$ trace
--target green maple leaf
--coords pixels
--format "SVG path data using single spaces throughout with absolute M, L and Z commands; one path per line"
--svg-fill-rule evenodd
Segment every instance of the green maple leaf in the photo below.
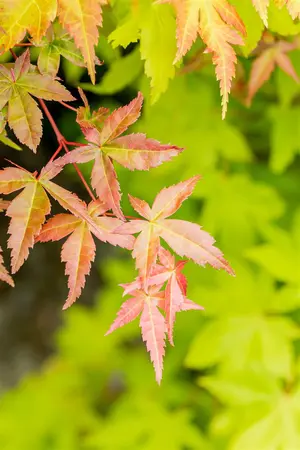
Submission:
M 254 364 L 262 366 L 266 370 L 279 376 L 289 376 L 291 372 L 293 356 L 291 340 L 299 338 L 299 329 L 293 321 L 286 317 L 282 317 L 277 314 L 300 308 L 300 299 L 295 290 L 288 289 L 276 290 L 272 278 L 264 272 L 256 273 L 251 271 L 248 266 L 243 267 L 235 263 L 235 267 L 237 276 L 233 281 L 225 279 L 222 274 L 218 274 L 216 286 L 211 285 L 206 288 L 200 285 L 191 287 L 189 296 L 196 299 L 200 298 L 207 314 L 213 316 L 195 337 L 186 358 L 186 364 L 189 368 L 200 369 L 218 364 L 224 369 L 233 371 L 246 369 Z
M 280 228 L 268 227 L 265 231 L 266 243 L 248 250 L 246 254 L 247 257 L 261 266 L 278 280 L 289 283 L 293 286 L 300 288 L 300 210 L 298 210 L 294 216 L 294 220 L 290 232 L 287 231 Z
M 229 177 L 224 172 L 216 172 L 205 179 L 197 192 L 200 198 L 205 198 L 205 203 L 201 215 L 201 223 L 215 235 L 221 242 L 222 248 L 227 248 L 232 253 L 241 254 L 242 248 L 246 248 L 254 244 L 258 235 L 261 235 L 267 225 L 282 215 L 284 211 L 284 203 L 274 189 L 267 184 L 256 182 L 250 178 L 247 174 L 233 174 Z
M 35 101 L 30 95 L 46 100 L 66 101 L 75 100 L 72 96 L 59 82 L 48 77 L 40 74 L 36 71 L 35 67 L 30 65 L 30 55 L 28 49 L 16 60 L 15 64 L 0 65 L 0 110 L 8 104 L 7 115 L 8 124 L 15 134 L 19 141 L 35 151 L 40 141 L 42 134 L 42 114 Z
M 266 450 L 293 449 L 299 448 L 300 442 L 299 426 L 300 420 L 300 409 L 299 405 L 300 395 L 300 386 L 296 385 L 289 393 L 282 390 L 279 381 L 266 372 L 258 370 L 235 373 L 224 373 L 217 376 L 205 377 L 199 380 L 200 385 L 206 388 L 224 404 L 229 408 L 215 416 L 211 426 L 212 433 L 216 435 L 222 433 L 231 438 L 227 448 L 231 450 L 251 450 L 255 449 Z

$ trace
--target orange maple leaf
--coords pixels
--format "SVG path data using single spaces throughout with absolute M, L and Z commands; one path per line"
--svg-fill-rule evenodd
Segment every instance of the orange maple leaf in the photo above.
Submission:
M 243 38 L 246 34 L 245 26 L 232 5 L 225 0 L 163 0 L 159 3 L 171 3 L 175 7 L 177 18 L 177 43 L 178 51 L 174 62 L 180 60 L 189 50 L 199 34 L 207 47 L 206 51 L 212 53 L 212 58 L 216 68 L 216 76 L 220 84 L 220 88 L 222 99 L 222 118 L 225 118 L 232 79 L 235 75 L 235 65 L 237 61 L 236 54 L 232 45 L 244 45 Z

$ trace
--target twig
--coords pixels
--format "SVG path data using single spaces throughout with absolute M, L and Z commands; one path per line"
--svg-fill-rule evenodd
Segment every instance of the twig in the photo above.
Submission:
M 96 198 L 88 185 L 83 175 L 75 162 L 73 165 L 79 177 L 84 185 L 86 189 L 93 201 L 96 201 Z M 65 141 L 63 141 L 61 142 L 63 147 L 67 154 L 68 153 L 70 152 L 67 146 Z
M 62 101 L 59 101 L 60 104 L 69 109 L 75 112 L 77 112 L 77 109 L 74 107 L 73 107 Z

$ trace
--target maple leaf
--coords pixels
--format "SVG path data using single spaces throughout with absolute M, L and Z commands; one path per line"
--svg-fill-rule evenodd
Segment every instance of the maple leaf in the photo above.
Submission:
M 244 25 L 234 8 L 225 0 L 163 0 L 159 3 L 171 3 L 175 7 L 177 18 L 177 53 L 174 63 L 178 61 L 188 52 L 199 33 L 207 48 L 207 52 L 212 53 L 212 60 L 216 67 L 216 75 L 217 79 L 220 83 L 220 88 L 222 99 L 222 118 L 225 118 L 232 79 L 235 75 L 235 65 L 237 61 L 236 55 L 232 45 L 244 45 L 242 36 L 246 36 L 246 30 Z
M 300 4 L 299 0 L 275 0 L 275 4 L 280 8 L 284 6 L 286 6 L 289 13 L 293 20 L 300 18 Z M 252 0 L 252 2 L 255 8 L 262 20 L 265 26 L 268 27 L 268 9 L 270 2 L 270 0 Z
M 68 284 L 69 290 L 69 294 L 63 308 L 66 309 L 73 304 L 80 295 L 85 284 L 86 276 L 90 273 L 91 265 L 95 258 L 96 247 L 92 235 L 95 229 L 85 221 L 70 214 L 59 214 L 50 219 L 43 227 L 36 240 L 38 242 L 58 241 L 70 235 L 67 240 L 63 245 L 61 255 L 62 261 L 66 263 L 66 274 L 69 278 Z M 88 213 L 98 226 L 98 230 L 97 237 L 101 236 L 102 241 L 111 243 L 113 245 L 118 245 L 124 248 L 131 249 L 134 241 L 128 236 L 113 234 L 111 233 L 120 225 L 121 221 L 115 218 L 99 216 L 107 211 L 99 202 L 92 201 L 88 207 Z
M 139 133 L 118 137 L 121 134 L 138 119 L 142 105 L 143 97 L 139 92 L 138 96 L 127 105 L 114 111 L 105 119 L 101 131 L 95 127 L 83 127 L 87 139 L 93 143 L 77 149 L 59 159 L 59 163 L 63 165 L 69 163 L 84 163 L 95 159 L 94 167 L 92 171 L 91 182 L 99 198 L 106 204 L 107 208 L 112 210 L 117 217 L 124 219 L 120 204 L 121 197 L 120 188 L 112 160 L 116 161 L 125 167 L 130 169 L 147 170 L 152 167 L 155 167 L 177 155 L 183 149 L 170 145 L 162 145 L 158 141 L 146 138 L 144 134 Z
M 0 193 L 9 194 L 18 190 L 23 189 L 21 193 L 11 201 L 6 213 L 11 219 L 9 229 L 10 239 L 9 237 L 8 246 L 12 251 L 12 273 L 16 273 L 28 257 L 29 253 L 29 249 L 33 247 L 35 240 L 39 234 L 47 216 L 50 212 L 51 207 L 47 192 L 65 209 L 69 211 L 75 216 L 88 224 L 90 228 L 93 232 L 100 240 L 104 240 L 104 236 L 109 233 L 122 222 L 114 222 L 115 219 L 106 217 L 102 219 L 90 215 L 85 203 L 72 193 L 51 181 L 63 168 L 55 162 L 44 167 L 38 179 L 30 173 L 25 170 L 19 168 L 9 167 L 0 171 Z M 124 247 L 128 248 L 132 248 L 134 239 L 130 236 L 121 236 L 113 235 L 108 241 L 114 245 L 118 245 L 121 241 Z
M 42 135 L 42 114 L 37 104 L 30 95 L 46 100 L 67 101 L 74 100 L 73 96 L 59 82 L 35 72 L 35 67 L 30 65 L 30 54 L 27 49 L 16 61 L 12 69 L 7 68 L 5 65 L 0 65 L 0 95 L 1 93 L 0 106 L 1 110 L 8 102 L 8 109 L 7 116 L 9 125 L 19 140 L 30 148 L 35 152 Z
M 81 98 L 84 104 L 84 106 L 79 107 L 77 110 L 77 114 L 76 121 L 79 125 L 82 131 L 85 136 L 89 136 L 91 134 L 95 133 L 94 129 L 98 130 L 101 129 L 103 125 L 105 120 L 109 115 L 109 109 L 104 107 L 97 108 L 98 110 L 91 112 L 89 104 L 85 94 L 83 90 L 79 86 L 78 90 Z M 98 135 L 97 130 L 95 135 L 99 136 Z
M 160 237 L 180 256 L 185 256 L 191 259 L 198 264 L 203 266 L 208 263 L 213 267 L 217 269 L 223 269 L 233 275 L 234 273 L 229 264 L 223 257 L 222 252 L 213 245 L 215 241 L 207 232 L 203 231 L 199 225 L 182 220 L 166 219 L 179 209 L 183 201 L 189 197 L 199 179 L 198 175 L 185 181 L 173 186 L 163 189 L 155 198 L 152 208 L 145 202 L 139 199 L 129 196 L 130 201 L 133 207 L 145 220 L 133 220 L 123 224 L 115 231 L 118 233 L 131 234 L 140 233 L 135 242 L 133 252 L 133 256 L 136 260 L 136 266 L 143 281 L 144 287 L 147 287 L 152 269 L 156 262 L 160 246 Z
M 259 89 L 270 77 L 276 66 L 278 66 L 298 83 L 299 83 L 299 78 L 289 58 L 286 53 L 294 49 L 296 44 L 283 41 L 279 41 L 266 47 L 255 60 L 252 65 L 248 89 L 247 103 L 250 105 L 254 96 Z
M 0 47 L 7 51 L 24 38 L 27 30 L 35 42 L 39 42 L 44 35 L 51 21 L 55 19 L 56 15 L 57 5 L 56 0 L 1 0 L 0 19 L 0 27 L 2 31 L 0 39 Z
M 167 250 L 162 247 L 159 248 L 158 256 L 161 264 L 155 264 L 152 268 L 151 274 L 148 281 L 148 286 L 156 285 L 160 289 L 167 280 L 164 299 L 162 299 L 159 305 L 166 313 L 166 321 L 168 337 L 170 344 L 174 346 L 173 337 L 173 331 L 176 313 L 182 311 L 193 310 L 203 310 L 203 307 L 186 298 L 187 290 L 187 280 L 182 271 L 187 261 L 181 260 L 177 262 L 175 261 L 175 257 Z M 143 285 L 142 279 L 139 276 L 134 282 L 120 285 L 124 288 L 124 292 L 123 296 L 130 294 L 135 290 L 142 289 Z
M 41 73 L 49 75 L 53 78 L 55 78 L 58 72 L 60 65 L 61 55 L 73 64 L 80 67 L 85 67 L 85 61 L 70 35 L 64 30 L 58 22 L 56 22 L 49 27 L 45 36 L 42 40 L 40 44 L 35 43 L 36 46 L 41 47 L 41 50 L 38 58 L 37 65 Z M 95 63 L 99 62 L 96 58 Z
M 153 363 L 156 374 L 156 379 L 159 385 L 162 379 L 163 363 L 163 359 L 165 352 L 165 336 L 167 329 L 164 316 L 161 313 L 158 308 L 158 303 L 161 299 L 161 294 L 156 287 L 149 288 L 149 294 L 141 290 L 132 291 L 132 297 L 123 304 L 117 315 L 116 319 L 106 334 L 106 335 L 134 320 L 141 312 L 140 324 L 143 340 L 146 344 L 147 349 L 150 353 L 151 360 Z
M 3 259 L 2 254 L 2 250 L 0 246 L 0 280 L 5 282 L 9 284 L 10 286 L 14 287 L 14 282 L 12 278 L 9 274 L 6 268 L 5 268 Z
M 94 46 L 97 45 L 99 36 L 98 27 L 102 25 L 102 6 L 106 4 L 106 0 L 74 0 L 71 2 L 68 0 L 58 0 L 58 16 L 62 25 L 74 39 L 76 45 L 81 51 L 85 60 L 92 83 L 95 84 L 95 53 Z
M 45 220 L 47 214 L 49 214 L 51 208 L 49 200 L 45 192 L 33 175 L 26 171 L 16 168 L 9 167 L 0 171 L 0 193 L 7 194 L 14 192 L 23 188 L 23 191 L 11 201 L 6 213 L 11 219 L 8 231 L 10 235 L 8 242 L 8 246 L 11 250 L 12 262 L 11 260 L 12 273 L 16 273 L 20 268 L 28 257 L 29 253 L 29 249 L 33 247 L 35 235 L 38 235 Z

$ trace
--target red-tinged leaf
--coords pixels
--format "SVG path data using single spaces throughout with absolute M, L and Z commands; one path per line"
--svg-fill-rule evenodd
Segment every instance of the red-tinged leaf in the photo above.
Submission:
M 179 209 L 183 202 L 185 200 L 190 196 L 200 178 L 199 176 L 195 176 L 185 181 L 177 184 L 178 185 L 171 186 L 162 190 L 156 197 L 153 204 L 152 209 L 152 220 L 158 220 L 163 219 L 175 213 Z
M 163 266 L 157 264 L 152 267 L 151 275 L 148 280 L 148 286 L 152 288 L 156 285 L 158 289 L 161 289 L 163 285 L 172 275 L 172 271 L 165 270 Z M 123 287 L 124 291 L 123 293 L 123 297 L 131 293 L 136 290 L 142 289 L 143 285 L 143 280 L 138 276 L 134 282 L 121 284 L 119 286 Z
M 83 101 L 85 106 L 77 108 L 77 116 L 76 120 L 86 138 L 90 142 L 95 142 L 100 144 L 100 134 L 98 130 L 102 129 L 103 124 L 105 120 L 109 114 L 109 109 L 101 106 L 98 110 L 91 112 L 90 107 L 87 100 L 85 95 L 81 88 L 79 88 L 79 93 Z M 94 132 L 96 132 L 96 142 L 92 137 Z
M 66 309 L 73 304 L 80 295 L 85 284 L 86 276 L 90 273 L 91 265 L 95 258 L 96 247 L 90 231 L 85 223 L 81 223 L 63 245 L 61 256 L 62 261 L 66 263 L 66 274 L 69 278 L 68 282 L 69 294 L 64 306 L 63 309 Z
M 129 235 L 119 234 L 114 231 L 119 228 L 122 221 L 118 219 L 110 217 L 95 217 L 93 222 L 97 225 L 98 235 L 95 234 L 91 227 L 91 231 L 100 239 L 105 242 L 108 242 L 113 245 L 116 246 L 116 245 L 129 250 L 132 250 L 134 245 L 135 240 L 133 236 Z
M 139 118 L 143 101 L 143 95 L 139 92 L 137 97 L 133 100 L 127 105 L 119 108 L 112 112 L 112 114 L 105 120 L 101 134 L 101 144 L 103 145 L 110 142 L 126 131 L 128 127 L 134 123 Z
M 143 293 L 137 292 L 136 291 L 136 295 L 123 303 L 118 313 L 117 312 L 117 317 L 105 335 L 107 335 L 111 333 L 117 329 L 120 328 L 136 319 L 143 309 L 144 305 L 145 297 Z
M 131 220 L 131 221 L 123 223 L 115 230 L 116 233 L 121 234 L 129 235 L 130 234 L 135 234 L 140 232 L 144 230 L 144 229 L 147 224 L 148 223 L 143 220 Z
M 48 76 L 35 73 L 29 73 L 22 76 L 17 80 L 17 86 L 22 89 L 34 96 L 45 100 L 66 101 L 71 101 L 75 99 L 67 90 L 64 86 L 57 81 Z
M 167 330 L 165 320 L 163 316 L 159 311 L 155 303 L 151 298 L 147 298 L 145 302 L 143 311 L 140 320 L 140 325 L 142 333 L 142 337 L 150 354 L 150 358 L 153 363 L 156 375 L 156 379 L 159 385 L 162 379 L 163 363 L 163 359 L 165 352 L 165 335 Z
M 37 237 L 35 242 L 40 242 L 57 241 L 67 236 L 71 233 L 76 229 L 78 225 L 80 225 L 82 221 L 76 217 L 72 215 L 68 214 L 59 214 L 48 220 Z
M 16 191 L 21 189 L 26 186 L 30 182 L 35 182 L 35 178 L 31 174 L 25 170 L 13 167 L 9 167 L 0 171 L 0 193 L 9 194 Z
M 58 0 L 58 13 L 59 19 L 62 25 L 74 39 L 76 45 L 81 51 L 87 66 L 89 74 L 93 84 L 95 84 L 95 53 L 94 46 L 98 44 L 99 34 L 98 27 L 102 25 L 102 10 L 101 5 L 103 5 L 107 2 L 103 0 L 72 0 L 71 4 L 69 0 Z
M 129 193 L 128 197 L 131 204 L 135 211 L 138 212 L 139 215 L 149 220 L 151 219 L 151 209 L 147 202 L 145 202 L 145 201 L 132 196 Z
M 21 56 L 16 59 L 13 70 L 15 79 L 16 80 L 22 76 L 27 74 L 30 68 L 30 53 L 28 48 Z
M 144 228 L 136 239 L 135 242 L 133 252 L 132 254 L 136 261 L 136 267 L 139 271 L 140 276 L 143 281 L 143 286 L 147 288 L 150 275 L 153 266 L 156 262 L 159 248 L 159 235 L 152 224 L 145 222 Z
M 35 151 L 40 141 L 42 134 L 42 114 L 36 103 L 27 92 L 20 89 L 15 89 L 13 97 L 9 100 L 8 113 L 8 122 L 10 127 L 14 132 L 19 141 L 27 146 L 34 151 Z
M 9 201 L 6 201 L 0 198 L 0 212 L 1 212 L 7 209 L 10 203 Z
M 187 262 L 188 261 L 180 261 L 176 264 L 175 268 L 176 272 L 177 281 L 180 287 L 183 293 L 185 297 L 187 293 L 187 280 L 184 274 L 181 272 Z
M 12 278 L 9 274 L 6 268 L 5 268 L 3 259 L 2 254 L 2 250 L 0 246 L 0 280 L 5 282 L 9 284 L 10 286 L 14 287 L 14 282 Z
M 277 65 L 297 82 L 299 82 L 298 76 L 286 52 L 293 50 L 296 47 L 290 43 L 282 41 L 278 41 L 265 49 L 255 60 L 252 65 L 249 81 L 247 103 L 250 105 L 254 96 L 259 89 L 270 77 L 276 66 Z
M 244 45 L 242 35 L 246 35 L 245 26 L 233 7 L 225 0 L 198 1 L 184 0 L 162 0 L 161 3 L 171 3 L 175 7 L 177 19 L 177 43 L 178 51 L 174 62 L 178 61 L 188 52 L 199 33 L 208 49 L 212 54 L 214 63 L 216 67 L 216 76 L 220 83 L 220 87 L 222 98 L 222 117 L 225 118 L 232 79 L 235 75 L 235 65 L 237 61 L 235 52 L 231 45 Z
M 103 214 L 107 211 L 107 208 L 105 204 L 98 199 L 95 201 L 91 201 L 88 206 L 88 211 L 90 215 L 90 216 L 95 218 Z
M 168 283 L 166 289 L 165 302 L 165 306 L 167 329 L 168 337 L 170 344 L 174 346 L 173 335 L 173 331 L 175 320 L 176 313 L 181 310 L 181 306 L 184 302 L 184 296 L 182 291 L 177 281 L 176 275 L 173 274 Z
M 67 154 L 62 157 L 58 158 L 55 162 L 62 167 L 67 164 L 74 163 L 85 163 L 90 161 L 94 159 L 99 152 L 99 147 L 97 147 L 93 145 L 87 145 L 73 150 Z
M 203 231 L 199 225 L 181 220 L 168 219 L 160 222 L 159 225 L 161 227 L 160 231 L 160 235 L 177 254 L 183 257 L 185 256 L 191 259 L 198 264 L 204 266 L 206 263 L 217 269 L 223 269 L 232 275 L 235 275 L 229 264 L 223 257 L 223 255 L 221 251 L 213 245 L 215 241 L 207 232 Z
M 282 53 L 278 52 L 276 56 L 276 62 L 279 67 L 298 83 L 299 83 L 299 78 L 294 68 L 290 59 L 285 53 L 281 52 Z
M 91 178 L 92 186 L 96 191 L 99 198 L 105 205 L 107 209 L 111 209 L 118 218 L 125 219 L 120 206 L 121 197 L 120 188 L 115 170 L 111 159 L 101 151 L 99 147 L 95 147 L 91 145 L 77 149 L 57 160 L 57 164 L 62 166 L 69 163 L 84 163 L 89 161 L 95 159 L 94 165 Z
M 120 186 L 118 182 L 116 173 L 113 164 L 108 156 L 104 155 L 103 153 L 99 152 L 95 159 L 95 163 L 92 172 L 92 186 L 96 191 L 99 198 L 104 202 L 108 209 L 112 209 L 112 210 L 117 217 L 124 219 L 124 216 L 121 210 L 120 203 L 121 199 Z
M 25 188 L 11 203 L 7 211 L 6 215 L 11 217 L 10 225 L 8 231 L 10 235 L 8 242 L 8 246 L 11 250 L 12 260 L 12 273 L 16 273 L 20 268 L 28 257 L 30 248 L 34 247 L 35 237 L 39 234 L 46 217 L 50 212 L 51 206 L 48 198 L 42 186 L 37 182 L 29 183 Z
M 39 179 L 42 180 L 50 180 L 54 178 L 56 176 L 62 171 L 64 166 L 61 164 L 60 163 L 60 157 L 52 162 L 50 162 L 43 167 L 40 174 Z
M 158 255 L 160 263 L 168 269 L 173 270 L 175 266 L 175 257 L 167 250 L 164 247 L 160 246 Z
M 78 198 L 77 195 L 46 179 L 40 177 L 40 182 L 48 193 L 65 209 L 69 211 L 77 217 L 88 223 L 90 227 L 92 232 L 101 240 L 102 233 L 98 228 L 94 220 L 89 216 L 86 205 L 83 201 Z
M 185 298 L 183 303 L 181 305 L 181 311 L 198 310 L 203 310 L 205 309 L 201 306 L 186 298 Z
M 183 149 L 172 145 L 163 145 L 153 139 L 147 139 L 145 134 L 138 133 L 136 134 L 131 134 L 115 139 L 107 145 L 102 146 L 102 151 L 115 160 L 123 166 L 131 170 L 148 170 L 153 167 L 156 167 L 178 155 Z

